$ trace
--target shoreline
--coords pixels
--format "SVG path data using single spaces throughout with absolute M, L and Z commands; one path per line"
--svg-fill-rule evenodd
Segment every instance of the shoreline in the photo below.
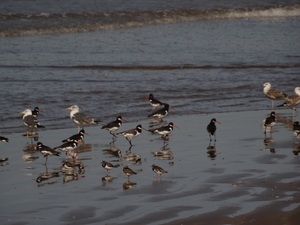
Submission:
M 292 154 L 297 142 L 290 127 L 292 121 L 289 117 L 290 110 L 279 110 L 279 122 L 274 126 L 273 141 L 266 145 L 261 123 L 271 110 L 259 110 L 248 112 L 237 112 L 180 116 L 167 115 L 166 120 L 181 128 L 174 128 L 168 145 L 164 146 L 158 135 L 153 135 L 145 131 L 132 141 L 131 153 L 140 155 L 141 164 L 126 160 L 125 156 L 128 156 L 129 145 L 126 139 L 120 135 L 114 145 L 110 145 L 111 135 L 105 130 L 101 130 L 99 125 L 86 128 L 85 144 L 80 146 L 79 160 L 87 166 L 81 177 L 70 182 L 65 182 L 66 176 L 58 170 L 64 157 L 49 157 L 47 168 L 43 164 L 45 159 L 36 151 L 31 152 L 32 161 L 25 161 L 25 148 L 37 141 L 28 142 L 20 133 L 8 135 L 10 143 L 1 143 L 2 151 L 1 156 L 10 158 L 0 167 L 4 182 L 0 188 L 3 194 L 2 209 L 5 205 L 0 221 L 5 224 L 9 222 L 24 222 L 33 223 L 37 221 L 54 222 L 61 224 L 91 224 L 95 223 L 118 224 L 201 224 L 211 222 L 215 224 L 246 224 L 255 221 L 274 221 L 263 216 L 263 212 L 272 214 L 272 210 L 277 210 L 276 219 L 283 215 L 286 221 L 298 218 L 296 213 L 299 208 L 299 156 Z M 61 143 L 62 139 L 76 132 L 78 128 L 39 131 L 39 140 L 46 145 L 54 147 Z M 209 138 L 205 128 L 213 116 L 222 123 L 217 125 L 217 141 L 214 149 L 208 149 Z M 102 159 L 115 164 L 120 164 L 120 168 L 112 169 L 110 180 L 106 180 L 106 172 L 101 166 Z M 133 184 L 131 188 L 123 189 L 128 184 L 127 177 L 121 170 L 125 164 L 138 173 L 129 179 Z M 162 175 L 162 179 L 157 179 L 150 167 L 155 163 L 169 172 Z M 148 129 L 150 120 L 124 123 L 119 131 L 135 127 L 139 122 Z M 46 172 L 57 172 L 57 177 L 50 178 L 38 184 L 34 179 Z M 172 157 L 158 157 L 153 154 L 157 151 L 171 151 Z M 112 151 L 119 149 L 121 155 L 114 155 Z M 27 205 L 27 209 L 22 208 L 23 203 Z

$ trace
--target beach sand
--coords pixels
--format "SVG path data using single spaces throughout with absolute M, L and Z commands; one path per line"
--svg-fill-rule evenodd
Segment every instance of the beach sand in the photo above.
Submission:
M 20 133 L 2 135 L 9 138 L 9 143 L 1 143 L 1 158 L 8 157 L 8 161 L 1 163 L 1 224 L 86 224 L 267 224 L 296 224 L 300 219 L 299 211 L 300 207 L 299 153 L 300 146 L 293 134 L 292 121 L 299 120 L 299 116 L 291 118 L 291 109 L 275 110 L 279 115 L 277 124 L 273 127 L 273 133 L 265 137 L 262 126 L 263 119 L 268 116 L 271 110 L 264 110 L 183 116 L 167 116 L 165 121 L 172 122 L 181 129 L 175 128 L 166 147 L 158 136 L 145 131 L 131 142 L 135 145 L 130 148 L 125 138 L 120 135 L 112 146 L 110 133 L 99 128 L 108 121 L 103 121 L 102 124 L 86 128 L 85 144 L 79 147 L 79 159 L 86 167 L 84 172 L 77 177 L 64 174 L 58 169 L 65 157 L 63 152 L 60 157 L 49 157 L 47 166 L 43 165 L 45 161 L 42 155 L 34 150 L 32 146 L 37 140 L 28 139 Z M 55 147 L 61 144 L 61 140 L 77 132 L 75 124 L 73 129 L 38 130 L 39 141 L 51 147 Z M 207 124 L 214 117 L 222 123 L 217 125 L 217 140 L 213 149 L 209 144 L 209 137 L 206 131 Z M 132 128 L 141 123 L 146 129 L 150 129 L 149 118 L 141 121 L 124 123 L 119 132 Z M 102 159 L 120 165 L 120 167 L 112 169 L 110 178 L 106 176 L 106 171 L 101 165 Z M 158 179 L 151 169 L 153 163 L 169 171 Z M 130 183 L 122 170 L 125 164 L 138 173 L 130 177 Z M 140 155 L 141 163 L 135 163 L 126 151 Z M 154 156 L 154 152 L 163 151 L 171 153 L 163 157 Z M 39 184 L 35 179 L 42 175 L 49 175 Z

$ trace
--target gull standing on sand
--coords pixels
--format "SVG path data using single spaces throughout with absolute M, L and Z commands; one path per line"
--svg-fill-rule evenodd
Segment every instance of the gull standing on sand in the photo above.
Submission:
M 118 116 L 115 121 L 113 121 L 101 127 L 103 128 L 100 129 L 105 129 L 109 131 L 112 136 L 113 134 L 113 138 L 116 138 L 117 136 L 115 134 L 116 131 L 121 127 L 122 123 L 122 121 L 126 121 L 121 117 L 123 116 Z
M 292 107 L 293 112 L 293 116 L 295 116 L 295 114 L 296 110 L 297 112 L 296 107 L 300 102 L 300 87 L 296 87 L 294 90 L 295 94 L 290 96 L 287 96 L 286 100 L 283 104 L 279 105 L 278 106 L 278 107 L 285 106 Z
M 222 124 L 214 118 L 213 118 L 207 126 L 207 132 L 209 133 L 210 141 L 212 141 L 211 135 L 212 136 L 214 136 L 214 140 L 216 143 L 216 130 L 217 128 L 215 124 L 216 123 Z
M 133 146 L 131 142 L 132 139 L 136 137 L 142 133 L 142 129 L 147 130 L 141 126 L 143 125 L 141 125 L 140 124 L 136 126 L 136 128 L 125 131 L 118 133 L 117 134 L 117 135 L 121 135 L 125 137 L 130 144 L 132 146 Z
M 266 96 L 272 100 L 272 108 L 274 108 L 274 100 L 281 100 L 286 99 L 288 95 L 271 87 L 271 84 L 267 82 L 268 83 L 263 84 L 264 88 L 263 87 L 263 91 Z
M 150 95 L 145 98 L 148 98 L 150 103 L 152 106 L 154 110 L 159 107 L 164 105 L 164 103 L 163 103 L 158 100 L 154 98 L 153 94 L 148 94 Z
M 79 107 L 76 105 L 74 105 L 70 107 L 65 110 L 71 110 L 70 115 L 71 120 L 78 126 L 78 131 L 79 133 L 80 129 L 91 125 L 94 124 L 98 124 L 99 121 L 95 120 L 94 118 L 90 117 L 83 113 L 79 112 Z

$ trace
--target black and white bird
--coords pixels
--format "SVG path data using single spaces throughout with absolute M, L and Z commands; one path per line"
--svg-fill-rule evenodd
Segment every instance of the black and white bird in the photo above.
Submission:
M 122 121 L 126 121 L 121 117 L 123 116 L 118 116 L 115 121 L 113 121 L 101 127 L 103 128 L 100 129 L 105 129 L 109 131 L 111 135 L 115 138 L 118 137 L 115 134 L 116 131 L 121 127 L 122 123 Z
M 281 100 L 286 99 L 286 98 L 288 95 L 282 92 L 271 87 L 271 84 L 267 82 L 263 84 L 263 91 L 266 96 L 267 97 L 272 100 L 272 108 L 274 108 L 274 100 Z
M 28 135 L 33 134 L 33 130 L 39 127 L 43 127 L 44 126 L 40 126 L 38 121 L 36 117 L 32 115 L 32 111 L 30 109 L 26 109 L 25 111 L 19 113 L 22 114 L 23 114 L 23 122 L 24 124 L 27 128 L 26 132 L 26 136 L 30 136 Z
M 135 172 L 126 165 L 126 166 L 123 167 L 123 172 L 129 177 L 127 177 L 129 181 L 131 175 L 134 175 L 138 173 Z
M 55 150 L 48 146 L 44 145 L 40 142 L 38 142 L 35 146 L 39 152 L 40 151 L 44 156 L 45 158 L 46 156 L 46 160 L 45 164 L 47 164 L 48 156 L 54 156 L 52 155 L 59 156 L 60 156 L 60 152 L 55 151 Z
M 35 118 L 36 117 L 38 116 L 40 112 L 42 112 L 41 108 L 40 110 L 39 107 L 35 107 L 33 111 L 32 109 L 32 114 Z
M 68 108 L 67 109 L 67 110 L 71 110 L 70 115 L 71 120 L 78 126 L 78 133 L 80 129 L 91 125 L 94 124 L 98 124 L 99 121 L 83 113 L 79 112 L 79 107 L 76 105 L 74 105 Z
M 108 162 L 104 161 L 102 161 L 102 167 L 107 170 L 107 174 L 110 174 L 110 170 L 114 168 L 116 168 L 120 166 L 119 164 L 115 165 L 112 164 Z
M 300 125 L 299 121 L 295 121 L 293 124 L 293 131 L 297 131 L 300 132 Z
M 82 141 L 79 143 L 83 143 L 84 141 L 84 134 L 89 135 L 84 131 L 86 130 L 82 129 L 79 132 L 79 133 L 73 135 L 66 139 L 62 140 L 62 142 L 77 142 Z
M 300 102 L 300 87 L 296 87 L 294 90 L 295 94 L 290 96 L 288 96 L 287 95 L 286 100 L 283 104 L 279 105 L 278 106 L 278 107 L 285 106 L 291 107 L 293 111 L 293 115 L 294 117 L 296 110 L 297 112 L 296 107 Z
M 78 143 L 84 143 L 80 140 L 75 140 L 71 142 L 66 142 L 61 145 L 54 148 L 55 149 L 57 149 L 61 151 L 66 152 L 66 154 L 70 153 L 75 150 L 76 150 L 77 146 L 78 148 Z
M 215 124 L 216 123 L 222 124 L 214 118 L 213 118 L 207 126 L 207 129 L 206 127 L 208 134 L 209 132 L 210 141 L 212 141 L 212 136 L 214 136 L 214 141 L 216 141 L 216 130 L 217 128 Z
M 270 114 L 270 116 L 264 119 L 263 123 L 264 121 L 264 124 L 263 125 L 265 129 L 264 133 L 266 134 L 267 133 L 267 129 L 270 129 L 270 134 L 272 131 L 272 127 L 276 124 L 277 120 L 276 117 L 277 115 L 273 110 Z
M 160 175 L 160 178 L 162 174 L 165 173 L 169 173 L 162 168 L 154 164 L 152 166 L 152 170 L 158 175 L 156 176 Z
M 156 111 L 148 115 L 148 117 L 151 117 L 159 119 L 161 122 L 162 120 L 162 118 L 166 117 L 168 114 L 170 108 L 173 108 L 168 105 L 170 104 L 164 104 L 164 107 L 163 108 Z
M 9 140 L 9 139 L 5 137 L 1 136 L 0 137 L 0 142 L 7 142 L 8 144 Z
M 143 125 L 141 125 L 140 124 L 135 127 L 137 128 L 132 129 L 117 133 L 117 135 L 121 135 L 125 137 L 132 147 L 132 145 L 131 140 L 136 137 L 142 133 L 142 129 L 147 130 L 141 126 Z
M 172 132 L 174 127 L 180 128 L 172 123 L 174 122 L 168 122 L 170 123 L 166 126 L 163 126 L 158 128 L 149 130 L 149 132 L 150 132 L 154 134 L 158 134 L 162 135 L 161 138 L 164 138 L 162 139 L 167 140 L 168 135 Z
M 153 94 L 148 94 L 150 95 L 145 98 L 148 98 L 150 103 L 153 108 L 153 109 L 157 109 L 158 107 L 165 106 L 163 105 L 165 104 L 160 101 L 154 98 Z

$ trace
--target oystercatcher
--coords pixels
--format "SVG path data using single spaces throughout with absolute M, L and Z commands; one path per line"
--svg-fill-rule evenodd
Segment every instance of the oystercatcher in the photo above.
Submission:
M 119 164 L 115 165 L 112 164 L 108 162 L 104 161 L 102 161 L 102 167 L 107 170 L 107 175 L 110 174 L 110 170 L 114 168 L 116 168 L 120 166 Z
M 173 127 L 175 127 L 180 128 L 178 127 L 177 126 L 172 123 L 174 122 L 170 122 L 167 126 L 163 126 L 158 128 L 149 130 L 149 132 L 153 133 L 154 134 L 158 134 L 162 135 L 161 138 L 164 138 L 162 139 L 167 140 L 168 134 L 169 134 L 173 131 Z
M 295 116 L 295 114 L 296 110 L 297 112 L 296 107 L 300 102 L 300 87 L 296 87 L 294 90 L 295 94 L 290 96 L 287 96 L 286 100 L 283 104 L 279 105 L 278 106 L 278 107 L 285 106 L 292 107 L 293 112 L 293 116 Z
M 169 173 L 162 168 L 154 164 L 152 166 L 152 170 L 158 175 L 156 176 L 157 178 L 159 174 L 160 176 L 160 178 L 163 173 Z
M 131 140 L 136 137 L 142 133 L 142 129 L 147 130 L 141 126 L 143 125 L 141 125 L 140 124 L 136 126 L 136 128 L 121 132 L 117 133 L 117 135 L 121 135 L 125 137 L 132 147 L 132 145 Z
M 154 112 L 149 115 L 148 116 L 148 117 L 152 117 L 160 119 L 162 122 L 162 118 L 163 118 L 168 115 L 169 109 L 169 108 L 173 108 L 168 105 L 170 104 L 164 104 L 164 107 L 163 108 L 158 110 Z
M 60 152 L 55 151 L 55 150 L 48 146 L 44 145 L 40 142 L 38 142 L 35 146 L 37 149 L 38 150 L 44 155 L 45 158 L 46 156 L 46 160 L 45 164 L 47 164 L 48 156 L 54 156 L 52 155 L 59 156 L 60 154 Z
M 123 167 L 123 171 L 128 177 L 127 176 L 128 180 L 129 181 L 131 175 L 134 175 L 138 173 L 135 172 L 126 165 L 126 166 Z
M 35 118 L 36 117 L 38 116 L 40 112 L 41 112 L 43 111 L 38 108 L 40 107 L 35 107 L 33 111 L 32 109 L 32 114 Z
M 122 121 L 126 121 L 121 117 L 123 116 L 118 116 L 115 121 L 113 121 L 101 127 L 103 128 L 100 129 L 105 129 L 109 131 L 111 135 L 116 138 L 117 136 L 115 134 L 116 131 L 121 127 L 122 123 Z
M 80 129 L 91 125 L 94 124 L 99 124 L 97 123 L 101 121 L 95 120 L 95 119 L 91 117 L 86 115 L 86 114 L 79 112 L 79 107 L 76 105 L 74 105 L 70 107 L 65 110 L 71 110 L 70 115 L 71 120 L 78 126 L 78 133 Z
M 76 142 L 81 141 L 83 144 L 84 138 L 84 134 L 87 134 L 88 135 L 85 131 L 84 129 L 81 129 L 78 134 L 75 134 L 66 139 L 62 140 L 62 142 L 74 142 L 78 141 Z
M 263 122 L 264 122 L 264 126 L 265 130 L 264 132 L 266 135 L 267 130 L 266 132 L 267 128 L 270 128 L 270 133 L 272 132 L 272 128 L 276 123 L 277 122 L 276 118 L 277 114 L 273 111 L 271 112 L 269 117 L 265 118 Z
M 164 105 L 164 103 L 163 103 L 158 100 L 154 98 L 153 94 L 148 94 L 150 95 L 145 98 L 148 98 L 151 105 L 152 105 L 153 109 L 155 109 Z
M 54 148 L 55 149 L 57 149 L 61 151 L 66 152 L 66 155 L 77 148 L 78 147 L 78 143 L 84 143 L 80 140 L 74 140 L 71 142 L 67 142 L 59 146 Z
M 5 137 L 1 136 L 0 137 L 0 142 L 7 142 L 8 144 L 9 140 L 9 139 Z
M 272 100 L 272 108 L 274 108 L 274 100 L 281 100 L 286 99 L 288 95 L 284 93 L 273 88 L 271 88 L 271 84 L 267 82 L 268 83 L 263 84 L 263 91 L 266 96 Z
M 216 130 L 217 128 L 215 124 L 216 123 L 222 124 L 214 118 L 213 118 L 207 126 L 207 132 L 209 133 L 210 141 L 212 141 L 211 135 L 212 136 L 214 136 L 214 141 L 216 141 Z

